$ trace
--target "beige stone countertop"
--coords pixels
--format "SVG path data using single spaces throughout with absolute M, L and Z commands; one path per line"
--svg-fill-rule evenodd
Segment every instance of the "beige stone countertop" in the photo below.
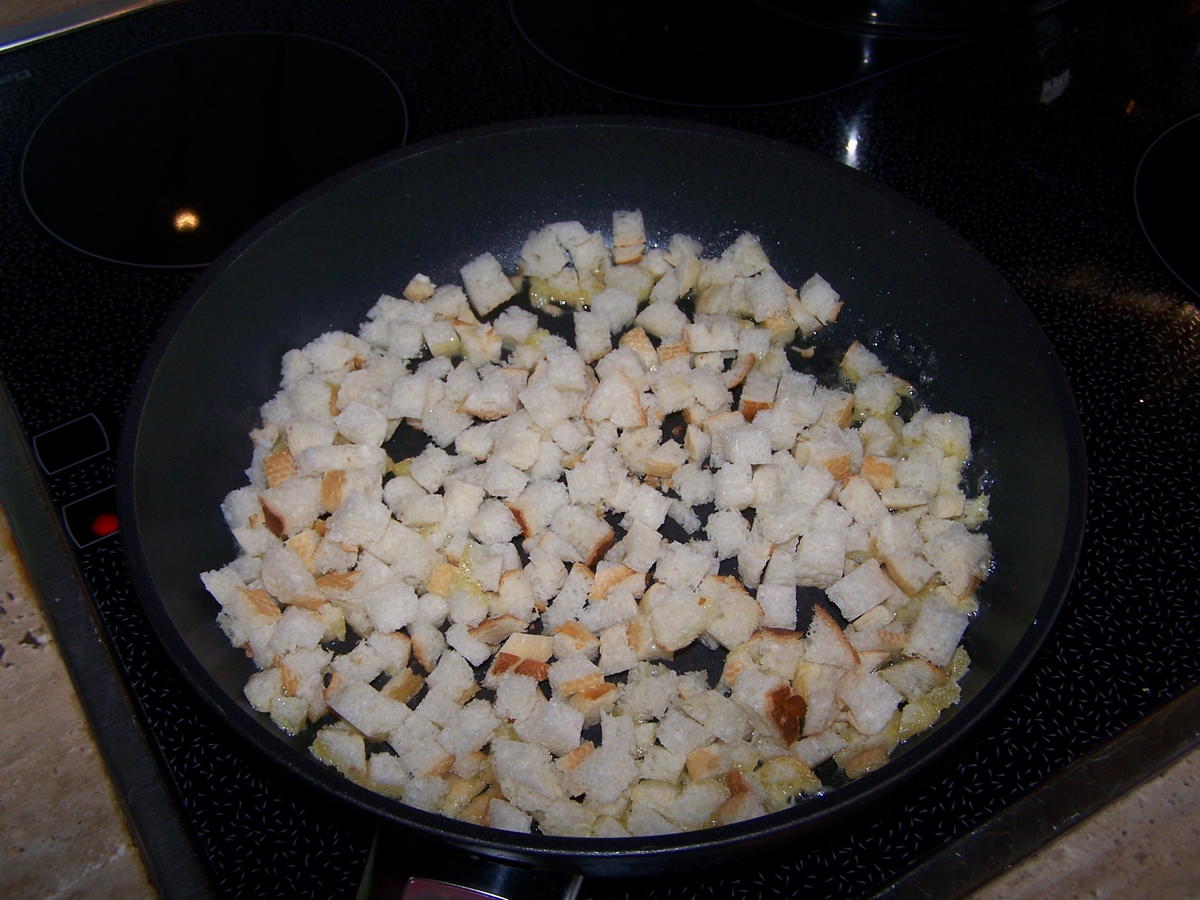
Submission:
M 31 588 L 13 544 L 7 521 L 0 519 L 0 720 L 5 724 L 0 733 L 0 898 L 142 897 L 154 895 L 135 844 L 126 827 L 124 815 L 39 602 Z

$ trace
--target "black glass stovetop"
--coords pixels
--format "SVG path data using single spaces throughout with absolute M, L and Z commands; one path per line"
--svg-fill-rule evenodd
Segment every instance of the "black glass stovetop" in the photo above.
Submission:
M 1200 320 L 1193 296 L 1146 242 L 1133 207 L 1137 163 L 1159 135 L 1200 110 L 1200 13 L 1186 3 L 1061 3 L 1037 16 L 1014 14 L 977 37 L 944 37 L 925 44 L 872 44 L 855 62 L 826 33 L 774 13 L 772 39 L 757 47 L 740 21 L 726 44 L 697 53 L 689 40 L 722 27 L 725 6 L 702 4 L 686 29 L 648 11 L 640 24 L 662 30 L 663 52 L 643 84 L 605 68 L 593 45 L 577 57 L 547 19 L 521 21 L 546 4 L 301 0 L 183 0 L 0 53 L 0 374 L 17 421 L 15 452 L 3 471 L 52 513 L 61 557 L 39 544 L 37 569 L 80 573 L 81 593 L 54 599 L 52 614 L 77 675 L 92 663 L 70 641 L 105 643 L 136 711 L 134 727 L 96 706 L 94 684 L 81 688 L 157 877 L 168 891 L 262 897 L 353 897 L 374 835 L 375 823 L 326 802 L 257 757 L 191 693 L 149 629 L 126 571 L 114 501 L 115 455 L 124 409 L 144 354 L 170 311 L 208 261 L 244 227 L 319 177 L 392 147 L 469 127 L 556 115 L 615 114 L 690 119 L 783 139 L 858 168 L 940 216 L 982 252 L 1023 296 L 1055 346 L 1079 405 L 1089 460 L 1088 526 L 1076 580 L 1048 641 L 1006 699 L 969 737 L 872 812 L 817 839 L 711 871 L 651 879 L 585 882 L 581 896 L 593 898 L 858 897 L 883 892 L 1092 750 L 1200 682 L 1200 578 L 1196 537 L 1200 404 Z M 224 132 L 220 108 L 166 103 L 155 77 L 122 65 L 182 41 L 197 49 L 203 70 L 253 122 L 274 122 L 261 136 Z M 606 40 L 625 41 L 613 58 L 635 67 L 647 35 L 632 38 L 604 18 Z M 205 49 L 270 45 L 282 61 L 267 74 L 250 72 L 262 56 Z M 394 839 L 388 850 L 418 865 L 438 849 Z M 39 528 L 12 506 L 7 510 L 28 555 Z M 727 71 L 714 102 L 702 102 L 715 65 Z M 319 67 L 287 59 L 299 44 L 323 56 Z M 322 141 L 322 116 L 338 116 L 340 141 Z M 136 130 L 160 114 L 173 123 L 167 133 Z M 123 78 L 127 100 L 115 102 L 100 88 Z

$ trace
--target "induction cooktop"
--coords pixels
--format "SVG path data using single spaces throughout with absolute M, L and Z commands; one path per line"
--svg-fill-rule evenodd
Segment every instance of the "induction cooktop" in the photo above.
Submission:
M 705 871 L 655 879 L 584 881 L 582 898 L 926 896 L 963 893 L 1127 782 L 1129 771 L 1150 772 L 1183 746 L 1169 715 L 1200 680 L 1200 590 L 1196 569 L 1200 332 L 1195 300 L 1143 235 L 1131 197 L 1137 163 L 1160 134 L 1200 111 L 1193 37 L 1200 14 L 1185 5 L 1053 4 L 932 42 L 839 55 L 857 39 L 790 19 L 756 41 L 700 6 L 693 20 L 616 3 L 590 31 L 618 34 L 611 58 L 584 47 L 540 4 L 362 0 L 351 8 L 323 0 L 189 0 L 154 6 L 0 53 L 0 378 L 0 496 L 68 659 L 153 874 L 167 896 L 355 896 L 377 833 L 375 823 L 312 794 L 250 750 L 194 696 L 148 626 L 124 562 L 115 502 L 115 455 L 131 389 L 157 332 L 208 262 L 275 205 L 340 168 L 410 142 L 503 122 L 578 115 L 649 116 L 721 125 L 788 142 L 856 168 L 934 213 L 975 246 L 1015 288 L 1051 339 L 1077 401 L 1087 446 L 1090 503 L 1081 560 L 1064 609 L 1041 651 L 1004 701 L 954 750 L 873 813 L 802 845 Z M 1088 755 L 1144 722 L 1141 759 L 1095 781 Z M 381 844 L 401 872 L 446 868 L 445 854 L 406 837 Z M 1067 797 L 1030 815 L 1025 798 Z

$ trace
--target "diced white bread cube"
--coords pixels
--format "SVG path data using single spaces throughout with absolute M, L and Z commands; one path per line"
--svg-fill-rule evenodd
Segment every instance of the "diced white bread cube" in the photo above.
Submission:
M 637 312 L 637 298 L 627 291 L 616 288 L 608 287 L 592 297 L 590 303 L 591 310 L 606 322 L 611 333 L 622 331 L 634 322 Z
M 762 574 L 772 554 L 772 545 L 768 542 L 752 539 L 737 553 L 737 560 L 739 579 L 749 588 L 755 588 L 759 586 Z
M 714 501 L 718 509 L 739 510 L 752 505 L 754 498 L 753 473 L 751 466 L 746 463 L 730 463 L 719 468 L 714 477 Z
M 286 608 L 272 632 L 263 654 L 267 663 L 285 654 L 300 650 L 315 650 L 325 635 L 326 623 L 318 613 L 296 606 Z M 256 655 L 263 648 L 254 648 Z
M 637 764 L 640 779 L 673 784 L 677 782 L 686 764 L 687 757 L 684 753 L 670 750 L 656 743 L 647 747 Z
M 851 722 L 857 730 L 866 735 L 876 734 L 886 726 L 903 698 L 890 684 L 875 673 L 848 672 L 838 684 L 837 696 L 846 706 Z
M 463 621 L 457 621 L 447 629 L 445 635 L 447 644 L 466 659 L 472 666 L 479 666 L 491 657 L 493 648 L 486 643 L 472 635 L 471 630 Z
M 680 467 L 671 477 L 671 485 L 679 495 L 683 503 L 693 507 L 712 502 L 715 496 L 715 479 L 712 471 L 696 463 L 689 463 Z
M 990 545 L 986 536 L 968 532 L 961 522 L 948 522 L 939 531 L 936 541 L 927 542 L 924 551 L 925 558 L 936 567 L 946 585 L 955 596 L 962 597 L 970 593 L 984 576 L 990 559 Z
M 706 631 L 721 613 L 713 603 L 702 603 L 694 590 L 685 588 L 672 588 L 665 584 L 654 584 L 646 593 L 642 600 L 641 611 L 648 618 L 657 644 L 665 650 L 674 652 L 688 645 Z
M 847 746 L 847 741 L 833 730 L 827 730 L 818 734 L 814 734 L 803 738 L 788 749 L 790 753 L 811 768 L 819 765 Z
M 762 247 L 758 237 L 748 232 L 743 232 L 725 252 L 721 255 L 732 262 L 737 275 L 747 277 L 757 274 L 767 268 L 770 264 L 766 254 Z
M 565 248 L 560 242 L 553 228 L 547 227 L 530 234 L 520 252 L 520 265 L 523 272 L 531 277 L 546 279 L 551 278 L 567 266 L 569 259 Z
M 756 322 L 762 322 L 774 317 L 781 316 L 787 313 L 790 288 L 772 267 L 768 266 L 757 274 L 748 279 L 746 294 L 751 314 Z
M 580 743 L 580 736 L 584 721 L 584 715 L 567 703 L 556 699 L 551 700 L 537 706 L 528 718 L 515 722 L 515 729 L 518 736 L 526 742 L 538 745 L 556 754 L 565 754 L 575 749 Z
M 459 333 L 451 322 L 444 319 L 436 319 L 423 325 L 421 331 L 424 342 L 429 351 L 433 356 L 450 358 L 460 355 L 462 350 L 462 344 Z
M 339 432 L 353 443 L 374 446 L 380 445 L 385 439 L 388 433 L 388 420 L 376 407 L 356 401 L 347 405 L 333 420 Z
M 572 566 L 556 596 L 553 603 L 543 614 L 542 620 L 545 627 L 552 631 L 566 622 L 576 618 L 582 613 L 593 583 L 593 577 L 590 571 L 585 565 L 577 564 Z
M 422 491 L 418 494 L 411 495 L 401 504 L 390 503 L 386 492 L 383 500 L 404 525 L 419 529 L 426 527 L 440 525 L 446 516 L 445 499 L 441 494 L 427 494 Z M 410 480 L 410 484 L 416 484 Z
M 687 315 L 676 306 L 673 299 L 653 302 L 646 306 L 637 316 L 635 320 L 638 326 L 646 333 L 662 340 L 672 340 L 681 336 L 688 323 Z
M 398 378 L 392 388 L 391 398 L 385 411 L 390 417 L 398 419 L 419 419 L 423 416 L 432 379 L 426 374 L 417 373 Z
M 737 321 L 729 316 L 697 315 L 694 320 L 684 327 L 683 334 L 686 339 L 689 351 L 693 353 L 705 353 L 719 351 L 736 351 L 738 347 Z
M 556 834 L 572 837 L 591 837 L 592 827 L 597 815 L 588 806 L 573 800 L 557 800 L 536 813 L 534 817 L 539 829 L 546 833 Z
M 259 712 L 269 712 L 273 700 L 283 694 L 281 671 L 273 667 L 252 674 L 243 689 L 243 693 L 254 709 Z
M 596 362 L 612 350 L 610 334 L 609 319 L 595 312 L 587 311 L 574 312 L 575 348 L 587 362 Z
M 946 671 L 920 658 L 911 658 L 902 660 L 879 671 L 879 675 L 890 684 L 908 700 L 914 700 L 934 688 L 946 683 L 948 679 Z
M 882 417 L 894 413 L 900 405 L 902 393 L 908 393 L 909 386 L 900 379 L 885 373 L 877 373 L 864 376 L 857 384 L 854 391 L 854 408 L 860 415 Z
M 633 571 L 646 572 L 653 566 L 659 557 L 663 541 L 661 533 L 635 520 L 630 525 L 621 541 L 614 548 L 615 556 Z
M 610 376 L 602 379 L 584 406 L 584 417 L 592 423 L 611 422 L 619 428 L 636 428 L 645 425 L 647 420 L 641 393 L 636 383 L 623 372 L 617 371 Z
M 706 535 L 715 543 L 718 559 L 734 558 L 750 539 L 750 527 L 744 516 L 739 512 L 734 510 L 717 510 L 709 516 L 705 526 Z
M 764 627 L 794 630 L 797 624 L 796 592 L 794 586 L 786 584 L 763 584 L 758 587 L 755 596 L 763 614 L 762 623 Z
M 638 654 L 630 643 L 628 630 L 629 626 L 628 622 L 621 622 L 604 629 L 599 635 L 599 666 L 605 676 L 617 674 L 629 670 L 638 662 Z
M 334 725 L 329 725 L 317 732 L 310 749 L 312 755 L 353 779 L 362 778 L 366 772 L 366 756 L 364 739 L 360 733 Z
M 523 833 L 527 833 L 531 831 L 533 820 L 531 816 L 517 807 L 498 797 L 494 797 L 488 802 L 486 826 L 502 830 Z
M 615 263 L 620 264 L 637 262 L 643 255 L 646 238 L 643 217 L 640 210 L 615 210 L 612 217 L 613 233 L 613 259 Z
M 539 704 L 546 702 L 538 686 L 538 682 L 533 678 L 510 671 L 499 675 L 496 679 L 494 708 L 497 714 L 513 720 L 523 720 L 530 717 Z
M 543 532 L 549 525 L 555 513 L 569 501 L 568 488 L 558 481 L 533 481 L 528 484 L 518 497 L 509 500 L 508 505 L 525 537 L 533 537 Z
M 827 588 L 843 576 L 846 547 L 846 537 L 843 531 L 826 528 L 820 528 L 808 532 L 800 538 L 794 561 L 794 573 L 797 584 L 822 588 Z
M 336 713 L 369 738 L 379 740 L 401 725 L 410 712 L 407 706 L 383 695 L 363 681 L 343 680 L 331 692 L 326 702 Z
M 332 372 L 350 366 L 356 356 L 365 355 L 369 352 L 369 345 L 354 335 L 338 331 L 323 333 L 309 343 L 301 350 L 319 372 Z
M 814 605 L 813 616 L 806 634 L 806 645 L 805 658 L 810 662 L 847 669 L 854 668 L 858 663 L 858 655 L 833 617 L 822 605 Z
M 262 587 L 271 597 L 286 605 L 292 604 L 312 608 L 321 604 L 323 598 L 311 574 L 297 555 L 285 546 L 276 545 L 263 554 L 260 572 Z
M 447 752 L 456 757 L 460 757 L 483 747 L 502 723 L 494 711 L 491 703 L 481 700 L 473 700 L 459 710 L 444 727 L 438 736 L 438 742 Z
M 419 665 L 427 671 L 432 671 L 446 648 L 446 644 L 444 636 L 438 628 L 428 623 L 418 621 L 410 624 L 408 632 L 412 640 L 413 655 Z
M 765 429 L 748 423 L 721 430 L 721 438 L 723 454 L 730 463 L 737 464 L 760 465 L 770 462 L 773 454 L 769 435 Z
M 704 577 L 717 569 L 717 559 L 700 547 L 668 542 L 662 545 L 655 571 L 655 576 L 658 580 L 671 587 L 689 591 L 697 588 Z
M 631 836 L 644 837 L 671 833 L 679 830 L 677 826 L 667 819 L 660 813 L 648 807 L 639 805 L 631 808 L 627 816 L 628 829 Z
M 518 535 L 521 531 L 512 513 L 504 503 L 496 499 L 488 499 L 483 502 L 472 519 L 469 527 L 471 534 L 484 544 L 497 544 L 510 541 Z
M 586 566 L 594 566 L 615 543 L 616 535 L 611 527 L 591 509 L 575 505 L 569 504 L 561 507 L 555 512 L 551 524 L 551 530 L 574 548 Z
M 429 276 L 417 272 L 410 280 L 404 289 L 403 294 L 406 299 L 415 302 L 424 302 L 433 296 L 435 286 Z
M 749 820 L 766 814 L 768 811 L 759 798 L 752 790 L 744 790 L 733 794 L 717 808 L 714 814 L 714 819 L 718 824 L 727 825 Z
M 595 659 L 600 645 L 600 640 L 592 630 L 577 620 L 572 620 L 561 624 L 555 631 L 553 637 L 554 656 L 560 660 L 578 656 L 590 660 Z
M 488 363 L 498 362 L 503 352 L 503 342 L 499 335 L 488 325 L 460 322 L 456 321 L 454 327 L 459 337 L 465 360 L 472 366 L 481 367 Z
M 798 666 L 792 682 L 794 690 L 804 698 L 806 706 L 803 735 L 808 736 L 819 734 L 832 726 L 839 709 L 836 693 L 837 686 L 847 670 L 839 666 L 827 665 L 807 659 Z
M 442 804 L 450 789 L 447 781 L 440 777 L 432 776 L 428 777 L 414 777 L 405 788 L 404 801 L 407 805 L 429 811 L 439 811 Z
M 855 384 L 870 375 L 883 373 L 887 370 L 877 355 L 859 341 L 854 339 L 847 349 L 839 365 L 840 370 Z
M 715 604 L 719 614 L 706 628 L 706 634 L 727 649 L 732 649 L 750 638 L 760 625 L 763 612 L 758 604 L 737 579 L 732 576 L 709 575 L 700 583 L 698 604 Z
M 477 315 L 484 316 L 513 296 L 516 291 L 509 279 L 505 276 L 497 259 L 490 253 L 483 253 L 460 269 L 464 289 Z
M 467 395 L 460 404 L 460 410 L 484 421 L 492 421 L 515 413 L 518 407 L 518 394 L 524 383 L 524 370 L 496 369 L 487 374 Z M 462 437 L 461 433 L 455 441 L 461 442 Z
M 631 519 L 640 522 L 648 528 L 656 529 L 660 527 L 665 519 L 670 502 L 669 498 L 659 491 L 647 484 L 642 484 L 637 487 L 627 511 Z
M 374 791 L 396 799 L 402 799 L 407 788 L 412 781 L 412 777 L 404 763 L 395 755 L 384 751 L 370 754 L 367 761 L 367 783 Z
M 499 455 L 494 453 L 483 465 L 478 473 L 480 483 L 487 493 L 495 497 L 510 499 L 519 495 L 525 488 L 529 481 L 529 476 L 520 469 L 508 462 Z
M 360 602 L 370 619 L 371 625 L 380 632 L 388 633 L 397 631 L 407 626 L 418 618 L 419 600 L 413 588 L 402 582 L 396 582 L 376 589 L 362 597 Z
M 303 730 L 308 723 L 310 718 L 308 702 L 302 698 L 289 696 L 279 696 L 272 699 L 268 712 L 273 723 L 288 734 L 296 734 Z
M 792 693 L 791 686 L 787 681 L 752 668 L 747 668 L 739 673 L 733 687 L 732 700 L 748 713 L 756 727 L 789 745 L 799 738 L 803 715 L 804 700 Z
M 890 514 L 874 487 L 862 476 L 854 476 L 844 483 L 838 493 L 838 500 L 854 517 L 856 521 L 870 528 L 879 524 Z
M 441 728 L 419 712 L 414 711 L 401 726 L 388 735 L 388 742 L 412 777 L 433 777 L 448 774 L 454 758 L 442 748 L 436 740 Z
M 338 655 L 332 661 L 331 670 L 339 676 L 339 682 L 350 681 L 371 682 L 384 671 L 384 661 L 368 641 L 364 640 L 358 643 L 351 652 Z M 408 639 L 406 635 L 399 636 L 407 646 Z M 377 637 L 374 633 L 370 637 Z
M 364 548 L 377 558 L 393 566 L 393 574 L 416 585 L 423 584 L 437 560 L 437 550 L 431 542 L 415 530 L 393 520 L 387 524 L 382 537 Z
M 514 347 L 518 344 L 531 338 L 538 326 L 536 315 L 529 311 L 514 306 L 504 310 L 493 320 L 492 325 L 495 333 L 502 341 L 505 347 Z
M 324 511 L 321 500 L 320 479 L 313 477 L 293 477 L 280 484 L 266 489 L 260 494 L 261 512 L 266 528 L 276 536 L 290 536 L 307 527 Z M 249 527 L 248 517 L 240 523 L 239 527 Z
M 712 820 L 718 807 L 728 799 L 730 792 L 721 782 L 714 780 L 692 782 L 687 785 L 663 813 L 665 817 L 676 823 L 681 828 L 687 830 L 702 827 Z
M 568 657 L 559 659 L 549 667 L 549 682 L 554 693 L 563 697 L 568 697 L 573 694 L 596 687 L 604 683 L 604 672 L 586 657 L 581 655 L 573 655 Z
M 438 446 L 428 446 L 417 456 L 410 460 L 409 476 L 427 491 L 432 492 L 440 489 L 449 475 L 456 470 L 457 464 L 456 459 Z
M 583 506 L 601 506 L 612 496 L 614 488 L 614 468 L 608 460 L 586 458 L 566 472 L 566 480 L 571 502 Z
M 949 663 L 968 624 L 968 616 L 945 601 L 939 596 L 934 594 L 926 598 L 911 629 L 905 651 L 906 655 L 922 657 L 937 666 L 944 667 Z
M 915 596 L 925 587 L 936 571 L 926 560 L 912 553 L 895 552 L 883 555 L 888 577 L 909 596 Z
M 839 295 L 825 279 L 818 274 L 813 274 L 799 289 L 799 299 L 804 308 L 824 324 L 828 324 L 836 320 L 842 306 Z
M 738 704 L 717 690 L 706 690 L 683 701 L 683 710 L 690 716 L 705 727 L 713 736 L 727 743 L 735 743 L 745 738 L 749 725 L 749 721 L 745 712 Z
M 853 621 L 898 593 L 898 589 L 882 570 L 877 560 L 872 557 L 828 587 L 826 593 L 848 621 Z

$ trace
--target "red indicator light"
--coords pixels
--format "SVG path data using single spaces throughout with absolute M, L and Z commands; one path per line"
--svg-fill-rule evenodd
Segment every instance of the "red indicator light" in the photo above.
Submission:
M 117 531 L 119 527 L 119 521 L 117 516 L 112 513 L 102 513 L 94 518 L 91 524 L 91 531 L 98 537 L 103 537 L 111 534 Z

